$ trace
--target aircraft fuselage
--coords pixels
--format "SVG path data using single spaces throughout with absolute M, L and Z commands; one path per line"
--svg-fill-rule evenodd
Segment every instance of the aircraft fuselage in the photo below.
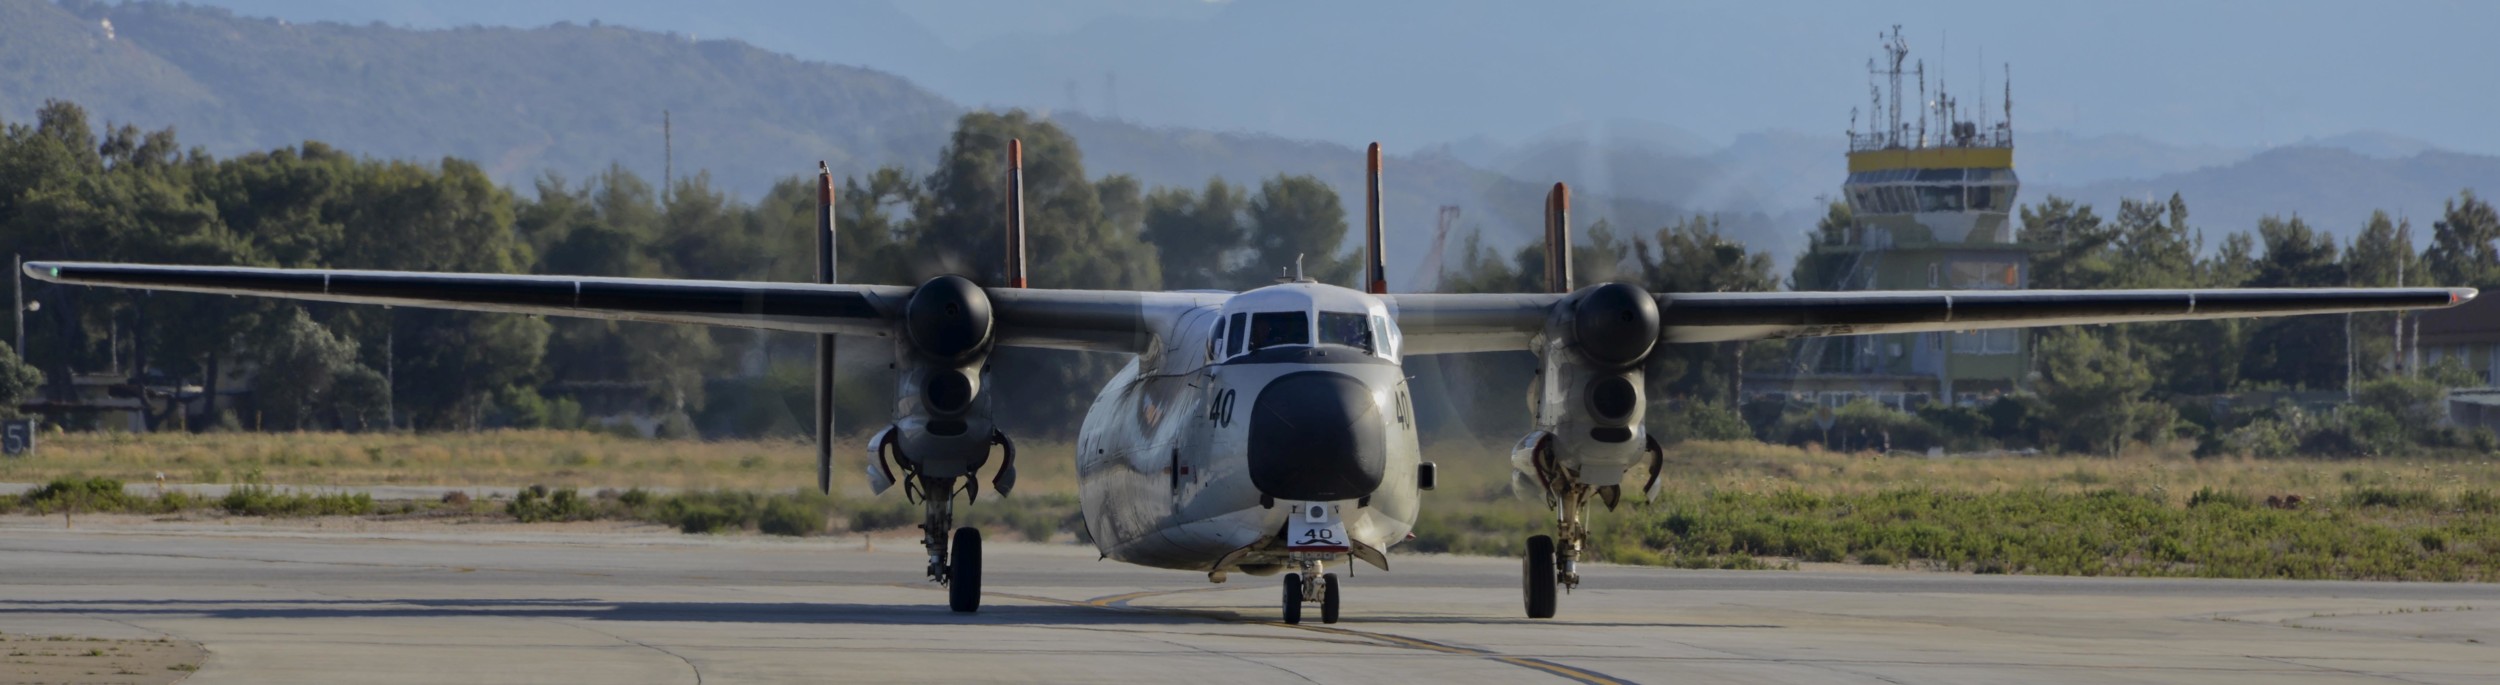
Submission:
M 1287 560 L 1282 532 L 1297 506 L 1317 502 L 1334 505 L 1357 552 L 1382 553 L 1405 538 L 1417 516 L 1419 453 L 1409 387 L 1395 350 L 1397 336 L 1381 301 L 1353 290 L 1309 283 L 1289 283 L 1253 291 L 1180 315 L 1165 335 L 1162 353 L 1138 356 L 1107 384 L 1087 413 L 1077 445 L 1082 506 L 1088 531 L 1105 557 L 1147 566 L 1205 571 L 1268 571 Z

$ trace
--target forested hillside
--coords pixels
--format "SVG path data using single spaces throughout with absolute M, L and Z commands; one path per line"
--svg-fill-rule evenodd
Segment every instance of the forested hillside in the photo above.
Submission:
M 861 174 L 893 164 L 921 174 L 963 108 L 889 74 L 863 68 L 803 61 L 740 43 L 598 25 L 411 30 L 378 25 L 293 24 L 189 5 L 0 0 L 0 116 L 29 117 L 48 100 L 78 101 L 99 121 L 180 129 L 184 142 L 224 156 L 317 140 L 381 158 L 431 160 L 449 156 L 474 161 L 488 178 L 511 186 L 530 186 L 545 172 L 579 179 L 617 165 L 656 180 L 666 171 L 669 148 L 679 177 L 708 172 L 715 187 L 740 198 L 760 198 L 777 181 L 808 172 L 825 159 L 841 174 Z M 1281 174 L 1317 175 L 1343 195 L 1360 192 L 1360 149 L 1246 133 L 1157 128 L 1073 115 L 1054 117 L 1085 142 L 1093 170 L 1132 176 L 1145 186 L 1200 187 L 1210 178 L 1251 179 Z M 1544 184 L 1563 179 L 1511 179 L 1443 156 L 1394 160 L 1386 205 L 1392 224 L 1392 282 L 1405 288 L 1420 276 L 1440 206 L 1464 209 L 1460 230 L 1508 247 L 1534 240 Z M 1651 223 L 1688 212 L 1676 203 L 1582 194 L 1583 212 Z M 1726 216 L 1730 231 L 1747 236 L 1796 231 L 1757 214 Z M 672 119 L 673 145 L 664 145 L 662 111 Z
M 523 182 L 545 169 L 578 175 L 618 162 L 657 173 L 663 164 L 662 111 L 672 112 L 678 170 L 709 169 L 724 187 L 752 194 L 823 159 L 853 174 L 921 154 L 941 140 L 959 107 L 891 75 L 854 67 L 805 62 L 733 41 L 704 40 L 613 27 L 560 25 L 534 29 L 478 28 L 432 31 L 243 18 L 218 9 L 184 5 L 0 0 L 0 111 L 23 117 L 51 99 L 81 102 L 103 119 L 150 127 L 179 126 L 186 141 L 222 155 L 321 140 L 384 158 L 429 159 L 452 156 L 476 160 L 491 178 Z

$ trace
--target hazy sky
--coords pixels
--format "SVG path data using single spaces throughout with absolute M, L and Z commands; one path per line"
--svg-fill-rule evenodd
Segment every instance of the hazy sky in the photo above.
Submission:
M 1958 2 L 1542 3 L 1406 0 L 1349 3 L 1289 0 L 1074 0 L 1062 2 L 959 0 L 748 0 L 698 6 L 650 0 L 436 1 L 400 0 L 206 0 L 247 14 L 434 27 L 470 23 L 531 26 L 569 18 L 743 39 L 769 49 L 898 73 L 964 104 L 1109 110 L 1146 123 L 1261 132 L 1345 142 L 1382 138 L 1398 150 L 1475 136 L 1514 142 L 1575 121 L 1637 120 L 1669 125 L 1716 144 L 1762 129 L 1837 134 L 1867 99 L 1866 63 L 1877 53 L 1877 33 L 1898 22 L 1933 80 L 1949 79 L 1965 103 L 1976 103 L 1983 75 L 1993 111 L 2004 64 L 2012 64 L 2016 126 L 2089 135 L 2131 134 L 2176 144 L 2262 146 L 2361 131 L 2386 132 L 2470 152 L 2499 153 L 2500 65 L 2500 2 L 2271 0 L 2198 2 L 2115 0 L 2085 3 Z

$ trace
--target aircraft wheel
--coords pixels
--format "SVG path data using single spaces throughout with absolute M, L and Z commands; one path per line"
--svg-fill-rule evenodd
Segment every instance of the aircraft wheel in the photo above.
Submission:
M 1554 540 L 1549 536 L 1540 535 L 1529 538 L 1527 542 L 1527 553 L 1523 561 L 1523 586 L 1527 617 L 1534 619 L 1550 619 L 1555 615 L 1557 584 Z
M 1332 572 L 1323 575 L 1324 588 L 1321 615 L 1324 624 L 1334 624 L 1339 621 L 1340 609 L 1340 594 L 1338 576 Z
M 982 558 L 981 535 L 978 529 L 968 526 L 957 529 L 953 534 L 948 587 L 950 609 L 960 613 L 978 612 L 980 601 Z
M 1283 586 L 1283 621 L 1288 624 L 1297 624 L 1301 623 L 1302 593 L 1302 575 L 1298 573 L 1289 573 L 1284 575 Z

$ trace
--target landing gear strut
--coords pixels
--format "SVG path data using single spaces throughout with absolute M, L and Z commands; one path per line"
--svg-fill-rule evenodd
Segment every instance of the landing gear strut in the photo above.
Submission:
M 1286 624 L 1301 624 L 1303 603 L 1315 602 L 1320 604 L 1321 621 L 1327 625 L 1339 622 L 1341 598 L 1337 574 L 1324 572 L 1324 562 L 1318 559 L 1296 560 L 1302 571 L 1285 574 L 1283 585 L 1283 619 Z
M 948 587 L 950 609 L 960 613 L 978 612 L 980 603 L 982 551 L 980 530 L 970 527 L 954 528 L 952 524 L 953 501 L 956 490 L 956 479 L 921 477 L 916 480 L 917 496 L 924 506 L 923 541 L 929 557 L 927 572 L 930 579 Z M 950 560 L 950 532 L 952 556 Z

